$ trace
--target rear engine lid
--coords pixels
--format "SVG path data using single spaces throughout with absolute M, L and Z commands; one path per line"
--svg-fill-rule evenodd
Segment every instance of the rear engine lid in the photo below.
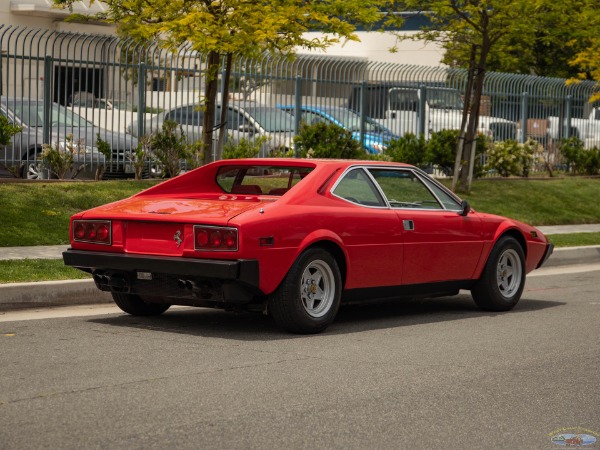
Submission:
M 254 209 L 260 208 L 263 204 L 272 200 L 263 201 L 257 197 L 244 197 L 228 195 L 221 195 L 214 198 L 191 199 L 179 198 L 133 197 L 119 202 L 106 205 L 87 211 L 83 217 L 88 218 L 100 218 L 120 220 L 188 223 L 195 224 L 225 225 L 233 218 L 244 212 Z

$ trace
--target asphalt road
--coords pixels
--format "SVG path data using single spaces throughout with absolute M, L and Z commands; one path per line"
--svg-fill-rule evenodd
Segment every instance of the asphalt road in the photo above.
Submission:
M 0 449 L 205 449 L 559 449 L 550 437 L 574 431 L 597 437 L 598 442 L 585 448 L 600 448 L 600 297 L 598 293 L 600 264 L 542 269 L 529 278 L 522 302 L 511 313 L 493 314 L 478 312 L 468 296 L 343 308 L 334 324 L 323 335 L 297 336 L 279 333 L 265 316 L 198 309 L 177 308 L 158 318 L 129 317 L 106 305 L 20 311 L 0 313 Z

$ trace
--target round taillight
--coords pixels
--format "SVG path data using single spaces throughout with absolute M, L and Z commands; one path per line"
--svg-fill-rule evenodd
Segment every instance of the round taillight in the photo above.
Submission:
M 202 229 L 196 231 L 195 242 L 196 240 L 196 246 L 199 247 L 206 247 L 208 243 L 209 239 L 209 236 L 207 231 Z
M 214 248 L 220 247 L 222 243 L 222 233 L 219 231 L 215 231 L 211 233 L 210 238 L 210 246 Z
M 226 232 L 224 235 L 224 243 L 227 248 L 233 248 L 236 246 L 236 242 L 234 234 L 231 232 Z
M 88 239 L 96 239 L 97 233 L 96 227 L 94 225 L 90 224 L 88 224 L 86 234 Z
M 106 224 L 102 224 L 98 227 L 97 232 L 97 238 L 102 241 L 107 241 L 109 237 L 109 229 L 107 225 Z
M 74 235 L 75 239 L 83 239 L 85 236 L 85 229 L 82 223 L 76 223 L 74 227 Z

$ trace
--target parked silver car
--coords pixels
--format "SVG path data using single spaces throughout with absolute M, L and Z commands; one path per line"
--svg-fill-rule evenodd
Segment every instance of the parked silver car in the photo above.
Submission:
M 244 107 L 234 104 L 228 106 L 225 124 L 225 128 L 230 139 L 238 143 L 241 139 L 252 140 L 263 135 L 268 139 L 263 148 L 263 156 L 267 156 L 268 151 L 272 149 L 291 149 L 294 135 L 294 118 L 284 111 L 277 108 L 263 105 L 249 105 Z M 204 113 L 199 106 L 193 105 L 179 106 L 152 116 L 147 116 L 143 124 L 143 134 L 150 135 L 160 130 L 165 121 L 170 120 L 179 124 L 188 142 L 192 143 L 202 139 L 202 126 Z M 138 121 L 133 121 L 127 128 L 127 132 L 137 137 L 139 133 Z M 220 115 L 220 105 L 218 105 L 216 114 L 218 123 Z
M 14 136 L 0 157 L 0 164 L 28 179 L 46 178 L 48 173 L 41 168 L 41 155 L 44 143 L 48 143 L 61 149 L 69 149 L 73 154 L 76 168 L 84 167 L 79 173 L 78 177 L 93 177 L 98 164 L 107 164 L 106 177 L 120 177 L 129 176 L 127 171 L 126 156 L 131 150 L 137 147 L 137 138 L 121 133 L 116 133 L 98 127 L 66 108 L 56 103 L 50 103 L 48 110 L 44 116 L 44 101 L 35 99 L 2 97 L 0 101 L 0 114 L 4 115 L 11 123 L 22 127 L 22 131 Z M 96 146 L 97 135 L 111 146 L 111 159 L 107 162 Z M 49 143 L 44 138 L 44 117 L 48 118 Z M 73 144 L 69 144 L 68 138 L 71 134 Z

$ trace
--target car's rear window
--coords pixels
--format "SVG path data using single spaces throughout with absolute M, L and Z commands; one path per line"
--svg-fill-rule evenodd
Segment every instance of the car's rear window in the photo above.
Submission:
M 281 196 L 294 186 L 313 170 L 313 167 L 291 166 L 275 166 L 258 165 L 254 166 L 225 166 L 219 169 L 216 180 L 217 184 L 227 193 L 245 195 L 270 195 Z

